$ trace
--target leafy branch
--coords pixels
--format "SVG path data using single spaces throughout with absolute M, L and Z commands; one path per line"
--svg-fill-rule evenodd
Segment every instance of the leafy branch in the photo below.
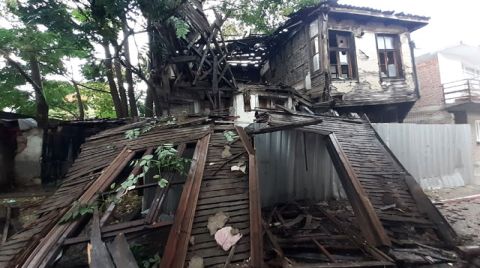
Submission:
M 159 186 L 163 188 L 168 185 L 168 180 L 162 176 L 162 172 L 168 171 L 177 172 L 184 175 L 191 160 L 178 156 L 178 151 L 173 146 L 173 144 L 165 144 L 158 147 L 154 152 L 154 154 L 146 155 L 139 159 L 131 162 L 131 166 L 137 166 L 141 168 L 142 172 L 137 175 L 132 174 L 122 183 L 117 191 L 122 191 L 126 192 L 134 188 L 140 178 L 144 178 L 149 171 L 153 171 L 153 178 L 158 181 Z

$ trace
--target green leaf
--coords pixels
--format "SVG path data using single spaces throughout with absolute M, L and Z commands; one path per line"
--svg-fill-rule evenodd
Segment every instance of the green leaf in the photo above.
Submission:
M 165 179 L 163 178 L 159 180 L 158 184 L 161 188 L 165 188 L 168 184 L 168 181 Z

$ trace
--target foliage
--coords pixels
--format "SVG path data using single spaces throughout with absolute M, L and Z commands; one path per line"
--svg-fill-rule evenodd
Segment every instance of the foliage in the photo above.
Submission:
M 150 268 L 154 267 L 158 264 L 160 263 L 160 256 L 157 254 L 153 255 L 153 258 L 148 251 L 144 246 L 136 244 L 133 244 L 130 248 L 131 251 L 140 267 L 146 268 Z
M 304 7 L 315 5 L 323 0 L 223 0 L 219 9 L 226 15 L 235 19 L 242 24 L 253 27 L 253 31 L 256 33 L 270 33 L 279 26 L 282 22 L 286 20 L 287 16 L 296 11 Z
M 62 224 L 74 221 L 85 215 L 89 214 L 93 214 L 94 211 L 97 206 L 97 204 L 96 203 L 90 204 L 81 204 L 80 202 L 76 201 L 73 204 L 71 209 L 60 219 L 59 223 Z
M 189 33 L 189 27 L 187 23 L 183 20 L 179 18 L 175 17 L 171 17 L 169 20 L 173 25 L 176 31 L 176 36 L 179 38 L 181 38 L 185 39 L 187 34 Z
M 160 187 L 165 188 L 169 181 L 162 177 L 162 171 L 168 171 L 177 172 L 184 175 L 187 167 L 191 160 L 177 156 L 177 151 L 172 144 L 165 144 L 158 147 L 152 155 L 146 155 L 139 159 L 131 162 L 132 166 L 140 166 L 142 171 L 140 174 L 136 175 L 131 174 L 119 187 L 118 191 L 127 191 L 134 187 L 140 178 L 144 178 L 149 171 L 152 171 L 154 175 L 153 178 L 157 180 Z

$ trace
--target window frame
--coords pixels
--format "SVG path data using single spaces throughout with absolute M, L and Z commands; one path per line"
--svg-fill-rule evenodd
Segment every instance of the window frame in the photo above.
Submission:
M 315 19 L 309 22 L 307 32 L 309 43 L 308 47 L 309 49 L 309 62 L 311 73 L 312 74 L 320 72 L 322 68 L 321 65 L 321 43 L 320 24 L 320 20 L 319 18 L 315 18 Z M 315 22 L 316 22 L 317 28 L 317 32 L 316 34 L 312 36 L 311 33 L 311 25 Z M 318 69 L 314 70 L 314 59 L 317 54 L 318 56 Z M 312 46 L 312 42 L 315 46 L 315 38 L 317 38 L 317 42 L 316 43 L 318 49 L 319 50 L 314 53 L 314 47 Z
M 377 52 L 379 71 L 379 75 L 381 80 L 397 79 L 404 79 L 403 66 L 400 38 L 398 34 L 386 33 L 375 33 L 375 41 Z M 397 76 L 389 76 L 388 71 L 388 53 L 393 51 L 394 58 L 394 62 L 397 72 Z M 387 49 L 385 41 L 384 42 L 385 49 L 379 49 L 379 40 L 378 42 L 379 37 L 393 37 L 393 43 L 394 49 Z M 386 76 L 382 76 L 382 72 L 381 53 L 384 57 L 384 65 L 386 69 Z
M 356 53 L 355 40 L 353 32 L 333 29 L 328 29 L 327 49 L 328 51 L 329 68 L 328 71 L 330 75 L 332 80 L 353 80 L 358 79 L 358 73 L 356 57 Z M 330 47 L 330 33 L 338 35 L 342 35 L 348 38 L 348 48 L 334 47 Z M 342 77 L 342 65 L 340 61 L 339 53 L 343 51 L 347 52 L 348 74 L 347 78 Z M 331 61 L 331 53 L 335 51 L 336 59 L 336 64 L 337 77 L 333 77 L 331 71 L 332 64 Z

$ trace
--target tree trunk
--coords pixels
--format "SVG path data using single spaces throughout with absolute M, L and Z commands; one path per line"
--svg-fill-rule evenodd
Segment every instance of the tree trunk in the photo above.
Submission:
M 154 108 L 152 92 L 152 88 L 148 86 L 147 93 L 145 101 L 145 117 L 153 117 L 154 113 Z
M 118 59 L 115 59 L 114 62 L 115 73 L 117 80 L 117 86 L 121 103 L 122 115 L 123 113 L 124 117 L 128 117 L 128 102 L 124 85 L 124 81 L 122 71 L 122 67 Z
M 36 113 L 38 125 L 40 128 L 45 129 L 48 127 L 48 116 L 49 108 L 46 100 L 44 95 L 40 69 L 38 60 L 33 54 L 30 58 L 31 74 L 31 78 L 36 85 L 34 87 L 35 91 L 36 109 Z
M 85 118 L 84 110 L 84 106 L 82 101 L 80 91 L 78 87 L 77 83 L 73 82 L 74 88 L 75 88 L 77 103 L 79 115 L 79 120 L 84 120 Z
M 106 74 L 113 102 L 117 118 L 122 118 L 125 116 L 122 112 L 122 106 L 121 101 L 119 96 L 114 78 L 113 67 L 111 51 L 110 50 L 108 41 L 104 41 L 102 45 L 104 49 L 105 53 L 105 60 Z
M 135 97 L 133 81 L 133 76 L 132 71 L 128 68 L 126 68 L 125 78 L 128 86 L 127 91 L 129 103 L 130 110 L 130 114 L 133 118 L 138 116 L 138 111 Z M 122 29 L 125 40 L 124 43 L 124 53 L 126 61 L 126 62 L 131 63 L 130 57 L 129 42 L 128 38 L 129 34 L 128 25 L 127 26 L 127 21 L 124 14 L 123 15 L 121 19 L 122 21 Z
M 157 68 L 157 62 L 162 58 L 158 51 L 156 46 L 158 41 L 154 41 L 159 39 L 158 34 L 153 30 L 148 31 L 149 37 L 149 42 L 150 60 L 149 65 L 150 79 L 150 83 L 155 87 L 149 87 L 148 92 L 149 90 L 154 106 L 155 116 L 162 116 L 162 109 L 158 92 L 160 91 L 157 89 L 161 87 L 161 76 L 158 72 L 162 71 Z

